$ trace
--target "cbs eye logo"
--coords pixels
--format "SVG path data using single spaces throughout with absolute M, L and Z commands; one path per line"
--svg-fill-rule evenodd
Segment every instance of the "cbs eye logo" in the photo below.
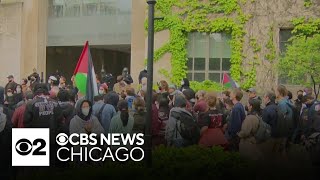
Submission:
M 16 151 L 19 155 L 24 156 L 29 155 L 32 151 L 32 155 L 46 155 L 46 151 L 42 150 L 44 149 L 46 145 L 46 141 L 43 139 L 35 139 L 32 143 L 27 139 L 21 139 L 19 140 L 18 140 L 15 146 Z M 35 148 L 34 150 L 34 146 L 38 146 Z
M 50 132 L 49 128 L 13 128 L 12 131 L 11 151 L 12 153 L 12 166 L 50 166 Z

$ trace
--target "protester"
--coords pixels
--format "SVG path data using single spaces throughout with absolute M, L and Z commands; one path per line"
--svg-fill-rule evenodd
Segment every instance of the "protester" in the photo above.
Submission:
M 161 80 L 158 84 L 159 92 L 163 97 L 168 98 L 169 94 L 169 86 L 167 82 L 163 80 Z
M 40 83 L 35 85 L 33 93 L 35 98 L 27 103 L 26 108 L 24 115 L 24 126 L 27 128 L 50 128 L 50 151 L 56 151 L 55 140 L 56 135 L 60 132 L 63 124 L 63 116 L 61 108 L 56 101 L 49 98 L 47 84 Z M 56 157 L 54 153 L 52 153 L 50 159 L 52 166 L 55 166 L 55 161 Z
M 112 117 L 116 115 L 116 111 L 113 105 L 108 104 L 104 102 L 103 96 L 98 96 L 98 102 L 95 103 L 92 108 L 92 114 L 97 117 L 97 118 L 101 124 L 105 131 L 105 132 L 103 133 L 108 134 L 111 121 Z
M 260 101 L 261 103 L 262 101 L 262 100 L 258 95 L 257 97 L 257 92 L 255 88 L 250 88 L 246 91 L 248 94 L 249 99 L 256 99 Z M 248 113 L 248 108 L 246 104 L 245 107 L 245 109 Z
M 134 120 L 134 124 L 133 126 L 132 133 L 144 133 L 145 135 L 145 124 L 146 114 L 145 103 L 143 99 L 139 97 L 137 97 L 136 99 L 135 97 L 133 104 L 135 112 L 133 116 Z
M 240 154 L 244 156 L 253 160 L 257 160 L 261 158 L 262 158 L 262 152 L 260 151 L 255 138 L 255 135 L 258 130 L 259 124 L 259 112 L 261 111 L 260 106 L 261 101 L 257 99 L 251 98 L 248 103 L 248 107 L 249 111 L 248 115 L 243 122 L 241 127 L 241 131 L 237 133 L 240 138 L 239 149 Z
M 24 77 L 21 81 L 22 91 L 23 94 L 25 94 L 28 88 L 28 84 L 27 86 L 28 80 L 25 78 Z
M 123 78 L 121 74 L 119 77 L 118 75 L 116 80 L 118 81 L 114 84 L 114 90 L 119 96 L 121 94 L 123 86 L 122 87 L 121 82 L 123 82 Z
M 75 113 L 74 105 L 71 101 L 71 99 L 70 92 L 66 90 L 62 89 L 62 91 L 61 89 L 57 95 L 58 101 L 58 103 L 62 110 L 63 119 L 62 130 L 64 133 L 69 134 L 69 130 L 70 124 L 71 119 L 74 117 Z
M 112 91 L 108 92 L 104 97 L 104 103 L 112 105 L 117 112 L 118 110 L 118 106 L 117 108 L 119 100 L 119 96 L 116 92 Z
M 145 67 L 139 74 L 138 80 L 139 84 L 142 84 L 142 78 L 145 78 L 143 77 L 147 78 L 148 73 L 147 70 L 147 66 L 145 66 Z
M 105 83 L 104 83 L 100 85 L 99 88 L 99 93 L 100 95 L 104 95 L 108 93 L 108 85 Z
M 191 145 L 195 143 L 190 137 L 190 139 L 186 139 L 186 137 L 183 137 L 182 134 L 181 124 L 181 120 L 186 121 L 189 123 L 193 122 L 192 121 L 196 124 L 195 120 L 190 112 L 186 110 L 186 100 L 183 96 L 179 95 L 178 94 L 175 98 L 174 103 L 174 107 L 171 109 L 168 122 L 166 127 L 165 138 L 168 146 L 181 147 L 185 147 Z M 189 134 L 194 138 L 200 137 L 200 131 L 193 131 L 194 134 L 186 133 Z M 187 129 L 191 129 L 191 126 L 190 128 Z
M 123 79 L 126 83 L 127 84 L 129 85 L 133 83 L 133 80 L 131 76 L 128 71 L 129 71 L 127 67 L 125 67 L 122 72 Z
M 284 116 L 278 116 L 278 119 L 277 124 L 280 125 L 282 124 L 281 120 L 284 119 L 285 123 L 284 121 L 285 127 L 280 127 L 276 129 L 277 136 L 283 137 L 287 137 L 292 136 L 294 126 L 293 117 L 293 104 L 286 98 L 288 94 L 288 92 L 285 86 L 281 85 L 280 85 L 277 87 L 276 94 L 277 97 L 279 110 Z
M 125 133 L 123 134 L 131 133 L 133 128 L 134 120 L 132 116 L 131 117 L 128 111 L 128 105 L 127 101 L 123 100 L 122 100 L 118 102 L 117 108 L 118 112 L 111 120 L 109 131 L 109 133 Z
M 152 126 L 152 141 L 153 147 L 157 146 L 161 144 L 164 144 L 164 138 L 160 135 L 161 125 L 162 122 L 158 119 L 159 110 L 158 109 L 156 103 L 158 96 L 158 95 L 154 90 L 152 93 Z
M 291 91 L 288 91 L 287 96 L 288 99 L 291 104 L 293 104 L 294 103 L 292 99 L 293 97 L 293 95 Z
M 14 80 L 14 76 L 12 75 L 10 75 L 7 77 L 8 81 L 8 82 L 5 87 L 5 99 L 9 98 L 8 97 L 8 96 L 7 94 L 9 89 L 12 91 L 16 89 L 17 84 Z
M 136 98 L 135 92 L 134 88 L 130 87 L 127 87 L 125 93 L 124 91 L 125 96 L 125 100 L 127 100 L 129 109 L 129 111 L 132 111 L 133 109 L 132 104 L 133 106 L 133 103 Z
M 169 119 L 170 108 L 169 107 L 169 103 L 168 99 L 160 95 L 159 95 L 156 102 L 156 105 L 158 109 L 158 118 L 160 122 L 160 127 L 159 136 L 161 137 L 163 145 L 164 143 L 165 145 L 165 136 L 166 126 Z
M 192 113 L 193 113 L 193 108 L 195 104 L 196 100 L 195 99 L 195 92 L 191 89 L 186 89 L 182 92 L 187 101 L 187 110 Z
M 235 89 L 231 92 L 230 97 L 234 105 L 231 112 L 230 120 L 228 124 L 226 133 L 226 137 L 228 140 L 230 145 L 229 147 L 231 151 L 238 151 L 239 149 L 239 139 L 237 135 L 237 134 L 241 129 L 242 123 L 245 118 L 245 111 L 243 106 L 240 102 L 243 96 L 243 94 L 240 89 Z
M 264 101 L 265 107 L 262 113 L 262 120 L 268 124 L 270 125 L 271 129 L 271 136 L 274 136 L 275 134 L 275 130 L 278 117 L 277 116 L 277 106 L 275 102 L 276 98 L 276 94 L 271 91 L 267 91 L 264 96 L 263 103 Z
M 66 78 L 63 76 L 61 76 L 59 80 L 59 86 L 57 86 L 61 89 L 67 88 L 66 87 Z
M 76 114 L 70 123 L 70 134 L 76 133 L 77 134 L 89 134 L 93 133 L 97 134 L 98 137 L 103 133 L 105 132 L 99 121 L 92 113 L 92 104 L 90 101 L 86 100 L 81 100 L 76 108 Z M 80 145 L 76 145 L 78 146 L 74 146 L 74 152 L 80 153 Z M 91 154 L 92 155 L 95 159 L 99 155 L 97 151 L 96 152 Z M 78 156 L 75 158 L 76 162 L 80 163 L 79 160 Z M 78 137 L 74 137 L 74 139 L 79 141 L 79 135 Z M 88 146 L 89 150 L 88 151 L 92 148 Z
M 206 92 L 202 90 L 201 90 L 197 92 L 195 96 L 196 97 L 196 101 L 195 105 L 193 109 L 194 112 L 197 113 L 205 112 L 207 110 L 208 106 L 206 100 L 205 102 L 205 98 Z
M 200 113 L 198 123 L 199 124 L 201 137 L 199 143 L 200 145 L 208 147 L 217 146 L 221 146 L 225 148 L 227 148 L 228 143 L 224 135 L 223 128 L 226 123 L 226 116 L 216 107 L 218 99 L 217 98 L 216 94 L 211 92 L 206 94 L 205 101 L 207 102 L 208 106 L 206 110 L 206 112 Z
M 187 78 L 183 78 L 183 80 L 181 82 L 181 86 L 179 90 L 182 92 L 187 89 L 192 89 L 190 87 L 190 83 L 188 79 Z
M 144 76 L 141 80 L 141 90 L 144 90 L 142 91 L 147 92 L 147 78 L 145 77 Z
M 128 108 L 128 104 L 126 100 L 120 100 L 117 106 L 118 112 L 112 119 L 110 125 L 109 133 L 117 133 L 128 134 L 132 134 L 132 132 L 134 124 L 134 120 L 132 116 L 129 112 Z M 132 148 L 130 144 L 128 144 L 125 146 L 121 141 L 119 146 L 115 145 L 111 145 L 111 148 L 115 151 L 120 147 L 124 147 L 124 146 L 129 149 L 131 149 Z M 119 151 L 118 154 L 120 153 L 123 157 L 124 153 L 125 152 Z
M 24 126 L 24 116 L 26 109 L 26 107 L 27 103 L 33 99 L 33 93 L 29 92 L 25 95 L 24 101 L 20 106 L 16 108 L 13 115 L 12 120 L 13 127 L 18 128 L 23 128 Z
M 300 112 L 302 108 L 302 103 L 303 95 L 303 91 L 302 90 L 298 90 L 297 93 L 297 98 L 294 102 L 294 105 L 299 112 L 299 116 L 300 114 Z

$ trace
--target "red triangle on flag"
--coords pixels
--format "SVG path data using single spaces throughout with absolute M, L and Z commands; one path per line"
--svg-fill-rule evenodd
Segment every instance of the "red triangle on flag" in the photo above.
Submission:
M 88 50 L 88 41 L 86 41 L 85 45 L 82 52 L 77 64 L 76 69 L 75 67 L 74 75 L 78 73 L 88 73 L 88 59 L 89 55 Z
M 225 73 L 223 75 L 223 84 L 229 83 L 230 81 L 230 80 L 229 76 Z

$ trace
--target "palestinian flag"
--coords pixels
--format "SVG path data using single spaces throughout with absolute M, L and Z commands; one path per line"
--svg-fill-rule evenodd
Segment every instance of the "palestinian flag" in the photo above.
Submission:
M 234 81 L 232 79 L 227 73 L 224 73 L 223 76 L 223 86 L 227 88 L 239 88 L 240 86 Z
M 87 40 L 81 54 L 74 72 L 75 78 L 75 82 L 76 86 L 81 94 L 85 95 L 85 98 L 93 103 L 93 100 L 94 96 L 98 95 L 98 90 L 94 68 L 91 55 L 89 45 Z

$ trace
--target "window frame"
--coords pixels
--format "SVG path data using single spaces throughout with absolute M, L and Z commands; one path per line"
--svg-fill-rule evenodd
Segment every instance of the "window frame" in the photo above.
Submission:
M 187 75 L 188 78 L 190 73 L 191 75 L 191 81 L 195 81 L 195 73 L 205 73 L 204 80 L 208 80 L 215 81 L 211 79 L 210 78 L 210 74 L 214 74 L 215 73 L 221 75 L 219 76 L 220 82 L 216 82 L 218 83 L 222 83 L 223 74 L 226 73 L 230 74 L 230 70 L 223 70 L 223 60 L 225 59 L 229 59 L 231 69 L 231 52 L 229 58 L 225 57 L 223 57 L 223 53 L 221 53 L 220 57 L 214 57 L 220 60 L 219 61 L 220 65 L 219 70 L 210 70 L 210 59 L 214 59 L 210 57 L 210 49 L 212 49 L 210 41 L 210 35 L 213 34 L 221 34 L 219 35 L 228 37 L 228 34 L 224 33 L 205 33 L 205 34 L 206 44 L 204 48 L 205 50 L 205 55 L 202 57 L 195 57 L 195 49 L 196 33 L 203 33 L 205 32 L 193 32 L 189 33 L 188 38 L 189 42 L 192 42 L 192 45 L 190 46 L 187 45 L 188 62 L 190 58 L 191 60 L 192 58 L 192 67 L 191 71 L 188 66 Z M 198 58 L 204 58 L 205 60 L 205 66 L 204 70 L 195 70 L 195 59 Z M 231 35 L 230 38 L 227 38 L 227 41 L 221 41 L 224 43 L 228 43 L 230 50 L 232 50 L 228 41 L 231 40 Z M 222 46 L 218 48 L 220 52 L 224 51 L 225 47 L 226 46 Z M 189 46 L 190 48 L 191 46 L 191 52 L 189 52 Z

